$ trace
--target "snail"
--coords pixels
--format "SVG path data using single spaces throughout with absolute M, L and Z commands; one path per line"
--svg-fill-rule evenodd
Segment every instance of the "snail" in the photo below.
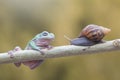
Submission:
M 100 43 L 105 42 L 101 39 L 103 39 L 105 35 L 109 33 L 109 32 L 112 30 L 101 26 L 100 26 L 92 24 L 91 24 L 87 26 L 81 31 L 81 32 L 78 38 L 73 39 L 69 39 L 66 35 L 65 37 L 70 40 L 70 44 L 72 45 L 83 46 L 90 46 Z

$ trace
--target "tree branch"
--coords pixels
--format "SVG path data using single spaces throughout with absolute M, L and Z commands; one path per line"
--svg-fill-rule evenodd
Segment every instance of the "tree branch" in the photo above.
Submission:
M 40 52 L 32 50 L 26 50 L 18 51 L 13 54 L 13 57 L 9 57 L 11 56 L 7 53 L 1 53 L 0 56 L 0 64 L 5 63 L 21 62 L 35 60 L 37 60 L 51 58 L 55 58 L 69 56 L 76 55 L 96 53 L 109 52 L 113 51 L 120 50 L 120 39 L 115 39 L 117 40 L 107 41 L 105 43 L 97 44 L 93 46 L 86 46 L 88 47 L 82 46 L 78 46 L 70 45 L 62 46 L 54 47 L 53 49 L 45 51 L 45 54 L 41 54 Z

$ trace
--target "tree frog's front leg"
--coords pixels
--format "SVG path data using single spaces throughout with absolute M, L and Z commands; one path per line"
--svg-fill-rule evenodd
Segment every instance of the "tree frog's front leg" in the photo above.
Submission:
M 49 45 L 48 45 L 47 49 L 49 50 L 53 48 L 53 46 Z
M 35 50 L 40 52 L 42 54 L 40 55 L 45 55 L 45 52 L 41 49 L 35 49 Z
M 30 41 L 28 45 L 25 49 L 30 50 L 34 50 L 39 51 L 43 56 L 45 54 L 44 51 L 40 50 L 44 47 L 37 46 L 39 45 L 33 40 L 31 41 Z

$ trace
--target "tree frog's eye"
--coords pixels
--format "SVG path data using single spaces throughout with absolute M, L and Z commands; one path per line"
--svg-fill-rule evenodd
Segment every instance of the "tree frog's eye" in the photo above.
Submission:
M 41 34 L 44 36 L 47 36 L 49 34 L 45 32 L 46 33 Z

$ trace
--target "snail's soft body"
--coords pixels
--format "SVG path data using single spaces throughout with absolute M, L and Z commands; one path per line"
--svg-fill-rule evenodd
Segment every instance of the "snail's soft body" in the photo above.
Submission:
M 76 38 L 71 40 L 70 43 L 71 45 L 82 46 L 91 46 L 96 44 L 96 42 L 91 41 L 85 37 L 79 37 L 81 38 Z
M 110 32 L 111 30 L 107 28 L 100 26 L 92 24 L 91 24 L 87 26 L 83 29 L 78 38 L 77 38 L 70 40 L 70 44 L 72 45 L 83 46 L 90 46 L 94 45 L 98 43 L 100 43 L 104 40 L 102 40 L 106 34 Z

